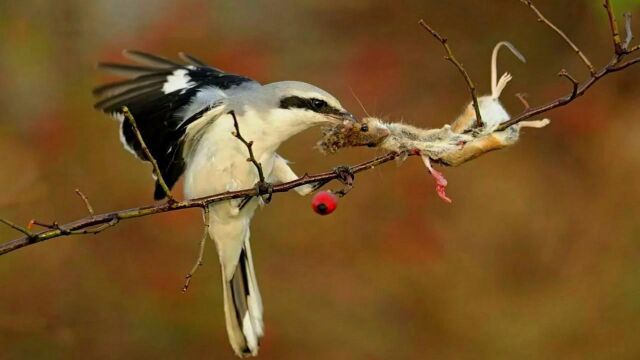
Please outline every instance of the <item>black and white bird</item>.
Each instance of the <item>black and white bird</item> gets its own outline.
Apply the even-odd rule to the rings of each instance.
[[[131,65],[101,62],[100,68],[120,75],[129,79],[97,87],[93,93],[100,99],[94,106],[120,120],[120,136],[124,147],[141,160],[147,159],[129,122],[124,121],[122,106],[127,106],[136,119],[137,126],[152,156],[156,159],[163,178],[171,188],[184,173],[184,190],[186,198],[196,198],[222,192],[250,188],[259,181],[257,170],[247,159],[248,153],[246,146],[233,135],[234,121],[230,112],[235,113],[243,138],[254,142],[253,149],[257,161],[261,164],[266,180],[272,183],[286,182],[298,178],[285,159],[275,153],[281,143],[302,131],[318,125],[354,120],[353,116],[343,108],[337,99],[328,93],[307,83],[292,81],[275,82],[263,85],[246,77],[230,74],[209,66],[189,55],[180,53],[183,64],[154,55],[135,51],[125,51],[124,55],[139,64]],[[216,244],[222,270],[226,326],[231,345],[236,354],[241,357],[257,355],[260,339],[264,334],[262,302],[255,275],[250,244],[250,222],[260,200],[255,198],[240,209],[238,201],[219,202],[209,208],[209,234]],[[299,194],[306,195],[315,189],[311,184],[296,188]],[[156,180],[155,199],[161,199],[166,195]]]

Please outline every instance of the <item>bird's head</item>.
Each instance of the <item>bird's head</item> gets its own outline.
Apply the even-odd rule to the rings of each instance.
[[[275,105],[273,114],[275,121],[282,122],[291,122],[308,128],[316,125],[329,124],[335,124],[347,121],[352,122],[356,120],[352,114],[344,109],[340,103],[334,96],[319,88],[303,82],[289,81],[283,81],[269,84],[264,86],[265,90],[269,92],[271,98]]]

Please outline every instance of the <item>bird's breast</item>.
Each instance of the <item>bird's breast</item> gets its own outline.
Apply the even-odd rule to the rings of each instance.
[[[254,165],[248,161],[249,155],[248,149],[240,140],[233,136],[233,121],[223,117],[210,127],[186,159],[187,165],[185,172],[185,197],[190,198],[196,198],[211,195],[222,192],[239,190],[253,187],[258,180],[258,173]],[[246,140],[254,142],[253,148],[255,157],[261,164],[265,177],[269,176],[272,170],[275,153],[275,149],[266,148],[260,145],[260,129],[245,122],[244,131],[241,125],[241,133]]]

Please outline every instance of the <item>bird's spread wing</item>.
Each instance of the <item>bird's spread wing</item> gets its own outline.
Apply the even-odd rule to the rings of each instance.
[[[121,139],[126,149],[133,153],[140,159],[147,160],[130,124],[123,119],[122,107],[127,106],[135,118],[139,130],[150,152],[158,163],[162,175],[168,186],[172,187],[184,171],[185,166],[182,154],[186,127],[198,119],[205,113],[223,105],[230,92],[260,85],[256,82],[246,77],[226,73],[210,66],[192,56],[181,53],[180,57],[185,63],[180,63],[161,57],[137,51],[125,51],[124,55],[138,63],[134,65],[113,63],[99,63],[99,68],[121,76],[127,79],[99,86],[92,93],[99,99],[94,106],[121,121]],[[162,190],[156,183],[155,199],[159,199],[165,196]]]

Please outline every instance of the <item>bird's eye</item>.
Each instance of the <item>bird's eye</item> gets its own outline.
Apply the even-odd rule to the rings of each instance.
[[[321,109],[326,106],[327,106],[327,104],[324,100],[316,99],[311,99],[311,101],[313,108],[317,110]]]
[[[364,124],[363,124],[360,129],[362,133],[363,132],[367,132],[369,130],[368,125]]]

